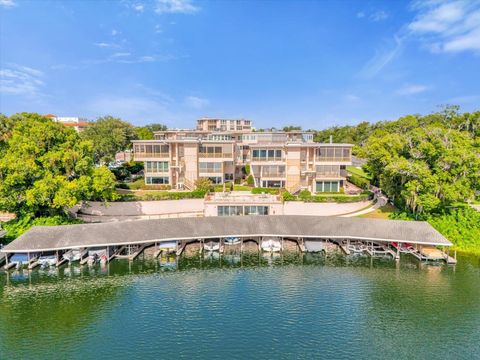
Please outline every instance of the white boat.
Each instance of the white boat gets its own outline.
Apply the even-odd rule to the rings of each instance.
[[[166,250],[175,250],[177,247],[177,241],[163,241],[159,243],[159,249]]]
[[[204,243],[204,249],[207,251],[218,251],[220,248],[220,244],[218,240],[210,240]]]
[[[305,251],[308,252],[320,252],[325,250],[325,243],[321,240],[306,240],[304,241]]]
[[[282,246],[281,241],[277,238],[266,238],[262,240],[261,245],[262,250],[269,252],[278,252],[282,250]]]
[[[39,266],[40,266],[43,268],[45,268],[51,266],[55,266],[57,262],[57,259],[55,255],[43,255],[39,257],[37,261]]]
[[[81,260],[86,254],[87,256],[88,250],[86,249],[72,249],[63,254],[63,259],[64,259],[71,263],[72,262]]]
[[[225,243],[225,245],[235,245],[240,244],[241,241],[240,238],[236,237],[228,237],[224,239]]]

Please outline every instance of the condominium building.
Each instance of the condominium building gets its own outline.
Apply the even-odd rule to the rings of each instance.
[[[68,127],[72,127],[78,132],[80,132],[86,128],[89,124],[87,120],[83,118],[75,117],[61,117],[51,114],[44,116],[50,118],[54,121],[61,123],[66,126]]]
[[[197,130],[202,131],[252,131],[252,121],[244,119],[227,119],[209,118],[205,117],[197,120]]]
[[[313,133],[302,131],[280,131],[258,132],[242,130],[204,130],[204,128],[194,130],[171,130],[156,132],[154,140],[141,140],[133,141],[134,159],[145,163],[145,184],[167,184],[176,189],[193,189],[196,179],[204,177],[209,178],[213,183],[218,184],[246,177],[245,170],[249,168],[256,187],[271,187],[284,188],[293,193],[305,188],[312,192],[339,192],[346,178],[346,166],[351,164],[352,144],[316,143],[313,139]]]

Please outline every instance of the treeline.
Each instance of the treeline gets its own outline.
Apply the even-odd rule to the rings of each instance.
[[[394,121],[389,121],[372,124],[363,122],[356,126],[335,127],[316,133],[316,140],[324,140],[332,135],[335,142],[346,142],[355,144],[355,154],[367,161],[363,169],[371,175],[373,184],[379,186],[398,207],[418,216],[424,214],[438,213],[458,202],[475,201],[480,191],[480,112],[466,113],[459,113],[459,107],[449,105],[438,112],[424,116],[418,115],[409,115]]]

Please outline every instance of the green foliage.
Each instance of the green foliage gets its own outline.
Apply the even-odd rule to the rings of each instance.
[[[135,134],[137,139],[142,140],[153,140],[154,138],[154,133],[149,129],[145,127],[136,127],[135,130]]]
[[[290,126],[286,126],[281,129],[285,132],[296,131],[301,131],[302,129],[302,127],[301,126],[289,125]]]
[[[284,202],[287,201],[296,201],[297,197],[293,195],[287,191],[286,191],[282,193],[282,199]]]
[[[195,189],[199,191],[209,192],[210,191],[214,191],[214,187],[212,182],[211,180],[207,178],[201,177],[202,178],[198,178],[195,182]]]
[[[144,167],[143,162],[139,162],[131,161],[132,162],[125,163],[118,167],[111,170],[118,182],[119,181],[123,181],[139,173]]]
[[[204,198],[207,192],[202,190],[196,190],[190,192],[184,191],[186,192],[171,192],[167,191],[163,192],[147,192],[139,195],[135,194],[126,194],[121,196],[120,201],[143,201],[166,200],[194,199],[197,198]]]
[[[2,224],[2,226],[6,232],[6,235],[3,240],[7,243],[12,241],[24,233],[28,230],[33,226],[51,226],[71,224],[77,224],[82,222],[76,219],[72,219],[65,215],[58,215],[46,217],[40,217],[34,218],[29,215],[14,219]]]
[[[355,167],[356,166],[347,166],[346,169],[349,173],[365,178],[368,180],[371,180],[371,176],[364,171],[363,169]]]
[[[351,183],[357,186],[362,189],[367,190],[368,190],[370,183],[371,182],[367,179],[358,175],[354,174],[351,175],[346,179]]]
[[[468,252],[473,252],[480,253],[480,212],[470,208],[463,208],[461,209],[454,209],[445,212],[439,215],[430,216],[427,221],[454,244],[456,249]]]
[[[301,190],[298,196],[298,198],[302,201],[308,201],[308,199],[312,196],[310,191],[306,189],[302,189],[304,190]]]
[[[243,169],[244,169],[244,173],[247,175],[250,175],[251,171],[251,169],[250,164],[246,164]]]
[[[282,193],[282,201],[292,201],[315,202],[329,202],[344,203],[364,201],[371,199],[372,194],[368,192],[364,192],[359,195],[347,195],[336,193],[322,193],[313,195],[307,190],[302,190],[299,195],[293,195],[286,191]]]
[[[133,126],[127,122],[111,116],[106,116],[99,118],[84,130],[81,134],[83,139],[91,141],[93,145],[94,159],[95,163],[107,163],[113,161],[117,152],[125,150],[131,146],[131,140],[135,139],[137,135]]]
[[[252,188],[251,191],[252,194],[264,194],[262,193],[268,194],[277,195],[280,193],[281,189],[279,188],[262,188],[256,187],[258,188]]]
[[[22,113],[12,116],[14,123],[6,140],[2,142],[0,149],[0,211],[14,212],[18,215],[33,214],[37,216],[60,214],[70,207],[82,200],[114,200],[116,197],[114,176],[106,167],[95,168],[92,159],[92,144],[88,141],[82,141],[74,130],[37,114]]]
[[[253,175],[249,175],[246,180],[248,185],[251,186],[255,185],[254,184],[254,179]]]

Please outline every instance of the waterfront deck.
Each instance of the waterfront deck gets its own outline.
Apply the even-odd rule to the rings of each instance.
[[[353,218],[282,215],[280,216],[248,216],[226,217],[181,218],[127,221],[119,222],[54,226],[35,226],[11,243],[5,246],[1,251],[5,253],[32,253],[48,251],[66,250],[75,248],[117,246],[156,243],[166,241],[179,241],[225,237],[236,237],[245,238],[266,236],[300,238],[311,238],[335,240],[360,240],[387,243],[395,242],[436,246],[452,246],[448,240],[426,222]]]

